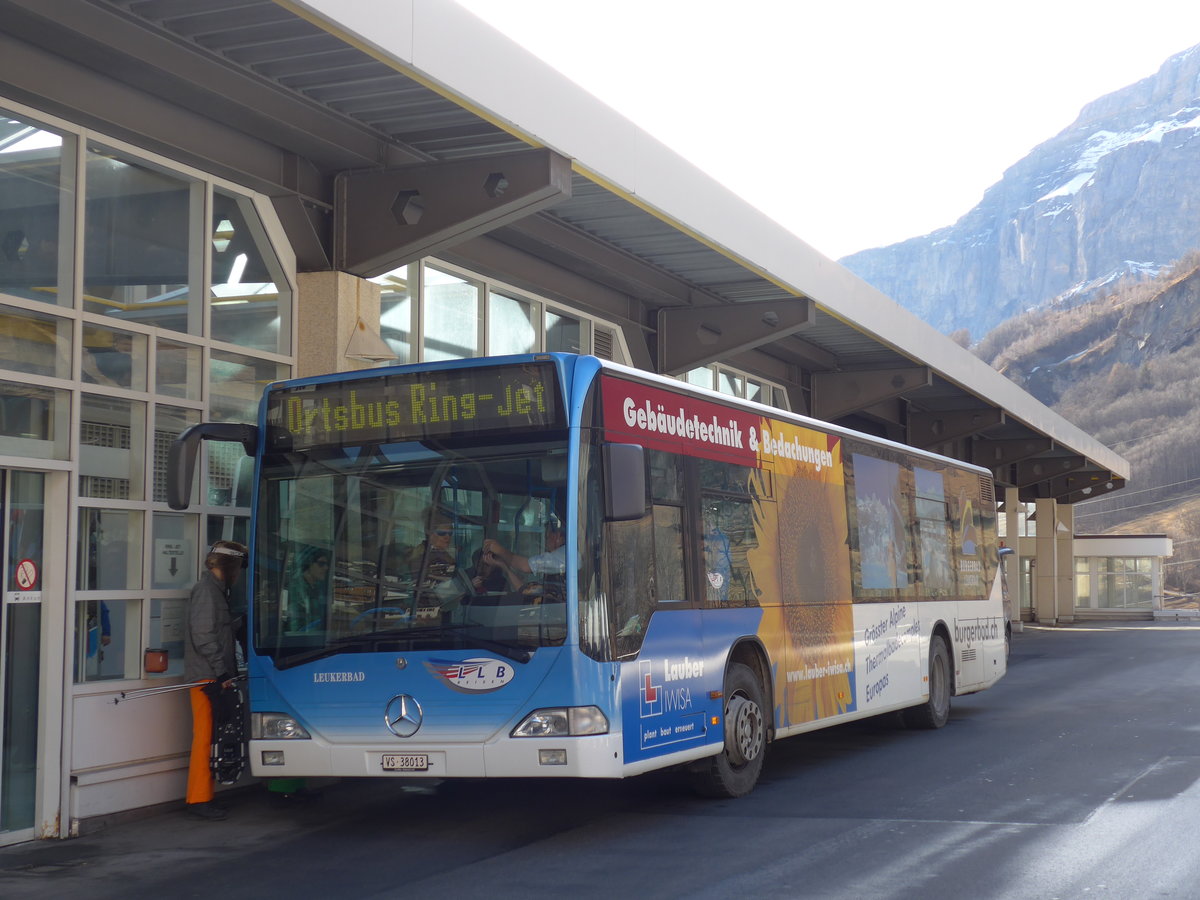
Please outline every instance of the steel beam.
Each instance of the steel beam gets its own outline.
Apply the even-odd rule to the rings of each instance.
[[[995,440],[979,439],[972,442],[971,462],[977,465],[994,469],[1013,464],[1045,453],[1054,448],[1054,442],[1048,437],[1032,436],[1028,438]]]
[[[663,307],[658,310],[658,372],[675,375],[782,339],[811,326],[815,320],[815,304],[807,298],[748,302],[717,306],[693,307]]]
[[[700,300],[718,304],[721,299],[717,294],[704,291],[652,264],[551,215],[536,215],[513,223],[490,235],[496,240],[555,263],[637,299],[656,305],[692,304]]]
[[[904,396],[912,392],[932,385],[933,373],[929,367],[913,367],[833,373],[816,373],[812,374],[813,416],[822,420],[831,421],[871,407],[888,399]]]
[[[910,411],[908,418],[908,444],[926,449],[980,433],[988,428],[1004,424],[1006,420],[1003,410],[991,407],[974,409],[954,410],[939,412]]]
[[[1083,497],[1102,496],[1114,488],[1106,485],[1113,485],[1112,474],[1106,470],[1086,469],[1054,478],[1049,481],[1046,488],[1046,494],[1063,503],[1063,498],[1076,495]]]
[[[385,171],[348,172],[337,175],[335,186],[334,268],[363,277],[372,277],[547,208],[571,197],[571,161],[549,150],[541,149],[463,160],[407,166]]]
[[[1072,505],[1081,502],[1100,498],[1125,487],[1125,479],[1115,476],[1110,473],[1098,473],[1102,477],[1089,483],[1078,489],[1072,490],[1058,497],[1060,504]]]
[[[1052,496],[1048,491],[1048,485],[1052,480],[1087,467],[1090,462],[1083,456],[1070,455],[1057,457],[1045,457],[1030,459],[1015,464],[1015,486],[1023,491],[1035,485],[1046,485],[1046,488],[1038,488],[1037,497],[1047,497]]]

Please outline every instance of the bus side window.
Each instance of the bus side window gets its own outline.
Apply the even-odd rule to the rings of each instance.
[[[752,468],[734,464],[702,459],[697,462],[699,484],[702,491],[700,499],[700,543],[701,591],[704,605],[709,608],[757,606],[760,602],[747,555],[759,547],[753,515],[752,497],[760,496],[764,486],[769,496],[770,484]]]
[[[656,503],[653,508],[656,585],[659,603],[683,603],[687,601],[683,548],[683,529],[682,508]]]
[[[702,537],[704,590],[704,603],[707,608],[758,606],[758,600],[747,554],[757,547],[757,537],[754,526],[751,503],[746,499],[706,495],[703,499],[703,533]]]
[[[678,455],[652,449],[647,454],[653,507],[655,562],[657,603],[662,604],[681,604],[687,602],[687,576],[684,560],[684,514],[682,494],[683,476]]]
[[[916,466],[913,471],[915,484],[916,541],[919,563],[919,575],[925,597],[945,597],[956,595],[955,570],[951,558],[950,519],[943,472]]]
[[[641,519],[608,523],[608,561],[612,619],[613,644],[616,658],[634,656],[640,649],[643,638],[656,602],[655,561],[653,553],[653,521],[649,515]]]

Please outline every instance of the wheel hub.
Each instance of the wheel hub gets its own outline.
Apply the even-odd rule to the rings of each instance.
[[[736,765],[743,765],[757,758],[762,749],[764,730],[762,712],[757,704],[745,697],[739,695],[731,699],[726,712],[726,746],[731,762]]]

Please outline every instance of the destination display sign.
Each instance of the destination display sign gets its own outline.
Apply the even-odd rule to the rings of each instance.
[[[275,390],[268,397],[267,418],[273,449],[309,450],[315,448],[385,443],[562,428],[566,425],[558,379],[552,362],[370,376]]]

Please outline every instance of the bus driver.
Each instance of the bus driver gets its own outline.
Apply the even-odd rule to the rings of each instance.
[[[566,549],[565,536],[561,520],[552,516],[546,523],[544,534],[544,552],[527,557],[514,552],[504,547],[495,540],[490,538],[484,541],[483,550],[487,558],[494,560],[511,571],[523,575],[540,575],[563,576],[566,570]]]

